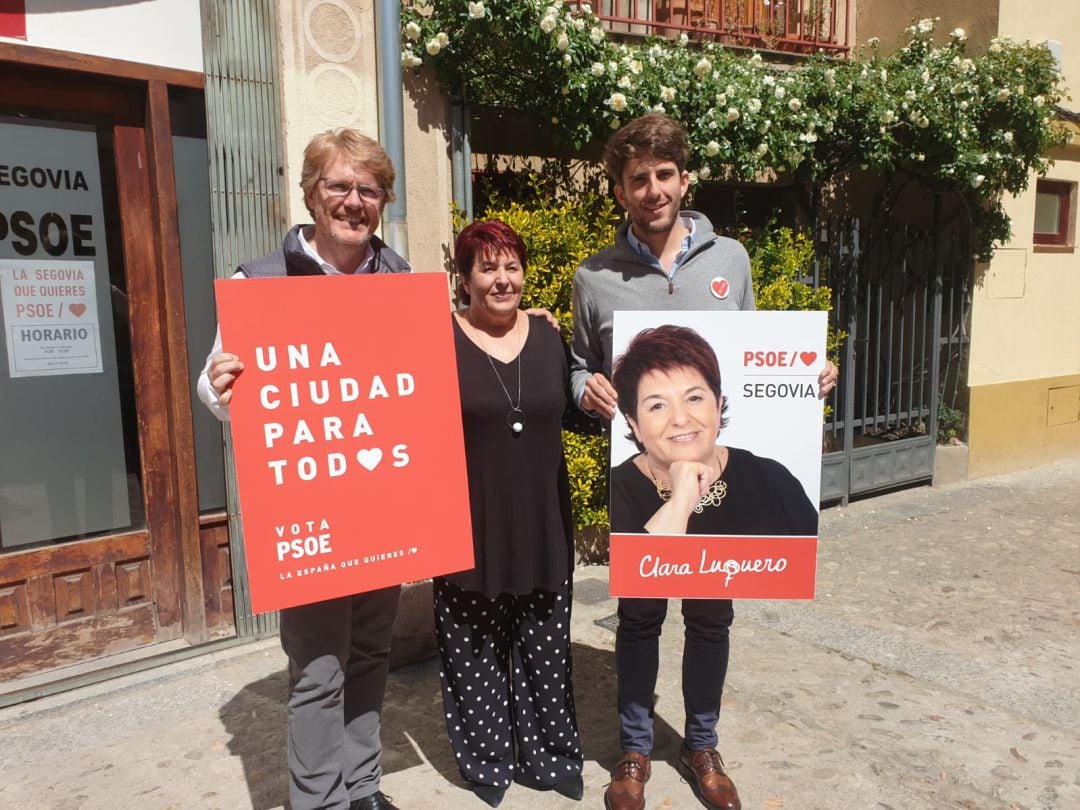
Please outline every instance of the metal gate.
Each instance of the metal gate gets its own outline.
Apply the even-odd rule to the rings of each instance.
[[[825,423],[821,501],[847,501],[850,497],[932,479],[940,405],[956,408],[965,392],[969,337],[971,260],[965,221],[941,222],[940,202],[935,198],[933,221],[917,225],[889,219],[872,225],[857,219],[832,220],[820,231],[821,249],[815,284],[823,279],[834,288],[832,324],[848,333],[841,356],[839,385],[830,398],[832,410]]]
[[[275,11],[273,0],[241,0],[237,2],[202,1],[207,126],[211,180],[212,242],[216,277],[227,279],[241,262],[277,249],[286,228],[280,171],[282,164]],[[257,615],[252,612],[237,495],[230,433],[225,431],[225,440],[230,541],[237,635],[244,639],[274,634],[278,628],[278,613]]]

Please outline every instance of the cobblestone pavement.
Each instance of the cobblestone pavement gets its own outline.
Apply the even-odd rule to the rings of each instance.
[[[817,598],[812,602],[741,602],[736,607],[732,657],[721,722],[721,750],[748,809],[888,808],[1080,808],[1080,466],[1080,459],[1019,473],[943,487],[909,490],[823,512]],[[286,804],[283,654],[270,639],[0,711],[0,806],[7,808],[213,808],[269,810]],[[461,787],[445,737],[434,662],[429,661],[392,672],[385,712],[384,790],[405,810],[487,807]],[[583,804],[513,786],[502,808],[600,807],[608,770],[616,761],[612,617],[616,604],[606,596],[607,568],[590,566],[577,570],[574,625],[574,676],[586,762]],[[673,608],[664,634],[654,774],[647,791],[649,809],[700,807],[674,769],[681,720],[679,612]]]

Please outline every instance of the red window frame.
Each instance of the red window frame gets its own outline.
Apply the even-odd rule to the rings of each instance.
[[[1033,240],[1035,245],[1050,245],[1063,246],[1069,244],[1072,231],[1072,218],[1077,187],[1075,183],[1043,179],[1039,179],[1037,183],[1036,194],[1051,194],[1057,196],[1059,203],[1059,212],[1056,232],[1046,233],[1033,231]]]

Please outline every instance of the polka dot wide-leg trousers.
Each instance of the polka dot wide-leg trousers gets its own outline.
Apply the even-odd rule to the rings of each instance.
[[[440,649],[444,712],[450,740],[462,777],[474,784],[507,788],[512,781],[542,790],[582,773],[582,758],[572,692],[569,639],[571,591],[568,581],[556,592],[536,591],[528,595],[502,594],[493,599],[458,587],[441,578],[434,579],[436,629]]]

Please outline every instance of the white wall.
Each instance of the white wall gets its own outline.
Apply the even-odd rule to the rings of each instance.
[[[203,70],[200,0],[26,0],[26,40],[19,40],[0,37],[1,41],[200,72]]]

